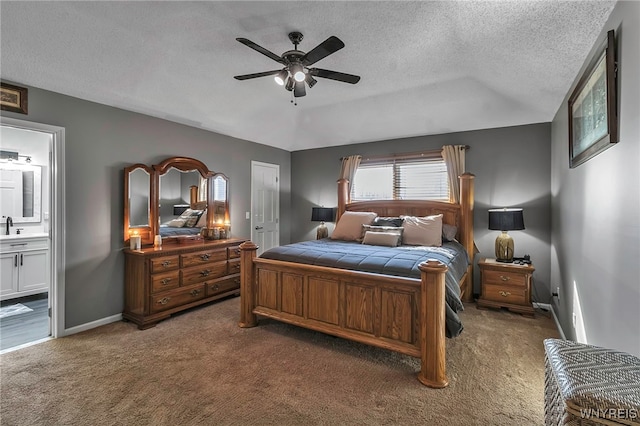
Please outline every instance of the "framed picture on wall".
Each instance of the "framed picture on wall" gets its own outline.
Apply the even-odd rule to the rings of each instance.
[[[605,41],[599,46],[573,92],[568,101],[569,123],[569,150],[570,168],[574,168],[588,160],[618,142],[617,85],[617,68],[614,30],[609,30]]]
[[[1,82],[0,87],[0,109],[18,113],[27,114],[28,103],[27,94],[27,88],[20,87]]]
[[[578,166],[618,142],[617,79],[616,45],[614,30],[609,30],[606,38],[596,51],[589,64],[569,99],[569,167],[573,168]]]

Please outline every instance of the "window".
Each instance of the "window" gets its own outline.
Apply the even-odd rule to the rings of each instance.
[[[449,200],[449,186],[446,165],[439,151],[420,154],[410,154],[392,157],[363,159],[355,174],[351,190],[351,200],[356,201],[386,199],[411,200]]]

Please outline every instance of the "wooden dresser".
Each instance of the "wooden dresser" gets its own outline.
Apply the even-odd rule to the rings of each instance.
[[[504,263],[498,262],[494,259],[482,259],[477,263],[480,269],[482,293],[480,297],[477,301],[477,308],[490,307],[499,308],[503,307],[515,312],[527,315],[534,316],[534,311],[531,301],[531,294],[532,276],[535,269],[531,264],[522,265],[511,263]]]
[[[177,312],[240,292],[240,254],[239,245],[246,240],[240,239],[227,239],[178,244],[166,244],[161,248],[150,247],[139,250],[125,249],[125,306],[122,317],[137,324],[139,329],[149,328]]]

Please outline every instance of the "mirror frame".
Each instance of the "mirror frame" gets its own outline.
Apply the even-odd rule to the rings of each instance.
[[[226,182],[226,188],[224,222],[229,223],[229,180],[226,175],[209,170],[205,164],[199,160],[187,157],[170,157],[151,167],[138,163],[124,168],[124,240],[128,243],[130,233],[137,229],[143,245],[153,245],[155,236],[159,234],[160,220],[159,211],[160,177],[168,172],[171,168],[175,168],[182,172],[198,171],[203,178],[207,179],[207,192],[206,196],[207,214],[207,228],[211,228],[215,225],[214,181],[215,177],[222,177]],[[137,227],[132,227],[130,223],[128,194],[129,190],[129,173],[139,168],[143,169],[150,174],[150,209],[149,226]],[[163,237],[163,243],[176,239],[176,237]]]
[[[197,170],[202,177],[207,180],[207,192],[206,196],[207,212],[207,228],[212,228],[214,224],[214,178],[220,175],[224,177],[227,182],[225,212],[225,218],[228,218],[228,179],[220,173],[216,173],[208,169],[206,165],[199,160],[187,157],[171,157],[166,159],[157,165],[153,165],[153,169],[155,173],[154,183],[154,187],[152,191],[154,195],[153,214],[152,212],[154,229],[155,235],[159,234],[159,204],[160,182],[160,177],[173,167],[183,172]],[[165,237],[163,241],[170,239],[173,237]]]
[[[126,244],[129,240],[132,232],[137,231],[141,238],[141,244],[153,244],[154,236],[155,235],[153,225],[153,203],[154,199],[153,194],[153,190],[154,172],[152,168],[140,163],[138,163],[124,168],[124,239]],[[130,219],[129,205],[130,173],[140,168],[149,174],[149,223],[145,226],[131,226]]]

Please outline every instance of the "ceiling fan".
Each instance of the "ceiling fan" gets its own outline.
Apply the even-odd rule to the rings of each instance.
[[[343,42],[335,36],[331,36],[307,53],[296,48],[303,38],[303,34],[299,32],[292,32],[288,35],[290,40],[294,45],[294,50],[289,50],[279,56],[268,50],[245,38],[239,38],[235,40],[284,65],[282,69],[250,74],[235,76],[236,80],[244,80],[273,75],[277,84],[284,86],[286,90],[293,91],[293,97],[301,97],[306,95],[305,82],[311,89],[317,82],[316,77],[325,78],[347,83],[355,84],[360,80],[359,76],[318,68],[308,68],[313,64],[341,49],[345,46]]]

